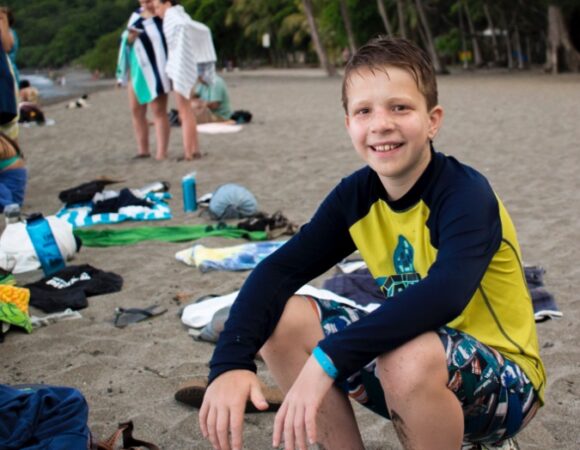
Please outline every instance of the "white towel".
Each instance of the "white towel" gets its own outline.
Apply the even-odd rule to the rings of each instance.
[[[177,5],[168,9],[163,19],[163,28],[168,46],[168,59],[166,69],[167,73],[173,84],[173,89],[186,98],[190,98],[191,92],[197,80],[199,71],[198,64],[215,63],[217,59],[210,29],[202,23],[192,20],[181,5]]]

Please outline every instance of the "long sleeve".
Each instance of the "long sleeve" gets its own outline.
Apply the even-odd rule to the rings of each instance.
[[[344,217],[340,214],[339,200],[336,190],[328,196],[309,223],[302,227],[298,234],[254,269],[242,288],[233,306],[210,363],[210,381],[225,371],[242,368],[255,371],[254,356],[273,331],[284,309],[287,300],[304,284],[327,270],[355,250],[354,244],[348,232],[348,227]]]

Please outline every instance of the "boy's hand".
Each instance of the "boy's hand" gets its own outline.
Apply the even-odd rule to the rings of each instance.
[[[219,376],[210,384],[205,393],[199,416],[199,423],[203,436],[209,439],[214,448],[220,450],[242,450],[243,418],[248,397],[257,409],[264,410],[268,408],[268,404],[265,399],[256,373],[246,370],[233,370],[224,373]]]
[[[306,450],[309,445],[317,442],[316,423],[316,417],[321,404],[324,398],[333,385],[334,380],[326,374],[314,357],[310,356],[288,393],[275,418],[273,438],[273,447],[280,447],[282,434],[284,438],[284,450],[293,450],[297,448],[301,450]]]

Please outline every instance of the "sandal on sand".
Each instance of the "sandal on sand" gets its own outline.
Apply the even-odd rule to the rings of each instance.
[[[207,386],[207,380],[198,378],[196,378],[183,384],[177,391],[174,396],[175,400],[200,409]],[[249,399],[246,403],[246,413],[274,412],[278,410],[284,399],[284,394],[276,387],[270,387],[261,383],[262,392],[269,406],[266,410],[263,411],[256,408]]]
[[[130,324],[142,321],[163,314],[168,310],[158,305],[153,305],[145,308],[124,308],[120,307],[116,308],[115,312],[114,325],[119,328],[123,328]]]
[[[136,449],[145,448],[151,450],[160,450],[158,446],[152,443],[134,438],[132,434],[134,426],[132,421],[119,423],[118,428],[108,439],[98,442],[92,446],[92,450],[116,450],[117,448],[116,444],[121,434],[123,438],[122,450]]]

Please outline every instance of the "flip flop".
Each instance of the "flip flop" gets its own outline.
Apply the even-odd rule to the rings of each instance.
[[[139,322],[162,314],[168,311],[159,305],[153,305],[145,308],[124,308],[120,307],[116,308],[115,312],[114,325],[119,328],[123,328],[130,324]]]
[[[182,385],[177,391],[174,396],[175,400],[185,404],[200,409],[207,386],[207,379],[195,378]],[[256,408],[249,399],[246,403],[246,413],[276,412],[279,409],[284,399],[284,395],[279,388],[267,386],[261,383],[261,387],[265,398],[268,403],[269,407],[263,411]]]
[[[123,449],[128,449],[145,448],[151,450],[160,450],[158,446],[152,443],[134,438],[132,434],[134,427],[132,420],[127,422],[119,423],[118,428],[109,438],[95,443],[91,448],[98,450],[113,450],[117,449],[117,442],[122,435]]]

